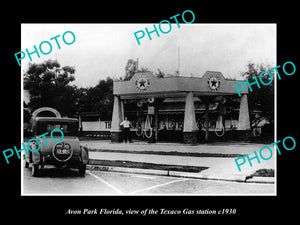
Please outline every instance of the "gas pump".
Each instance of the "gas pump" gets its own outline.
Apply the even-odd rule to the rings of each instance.
[[[137,130],[136,132],[137,136],[142,136],[147,138],[149,143],[154,143],[155,141],[155,137],[153,131],[153,121],[155,121],[155,108],[152,104],[154,103],[155,99],[152,97],[145,100],[141,100],[137,102],[137,106],[140,108],[137,111],[137,119],[138,117],[137,126]],[[144,119],[142,107],[144,103],[147,103],[147,114],[144,121],[143,119]]]

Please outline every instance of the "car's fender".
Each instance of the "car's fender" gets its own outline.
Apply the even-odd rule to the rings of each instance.
[[[83,164],[87,164],[89,161],[89,157],[88,148],[84,146],[80,145],[81,153],[80,152],[81,156],[81,159]]]

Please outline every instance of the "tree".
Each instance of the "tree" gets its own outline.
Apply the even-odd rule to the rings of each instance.
[[[158,67],[157,70],[159,72],[155,73],[155,74],[157,78],[164,78],[165,74],[166,73],[162,72]]]
[[[135,61],[132,59],[128,59],[127,63],[125,67],[125,75],[124,80],[130,80],[136,72],[137,70],[137,61]]]
[[[100,116],[103,120],[103,118],[107,118],[111,119],[111,115],[113,106],[113,80],[109,77],[107,77],[106,80],[100,80],[98,84],[94,87],[85,88],[81,88],[77,89],[78,103],[81,112],[96,112],[100,113]]]
[[[23,103],[23,123],[29,123],[30,121],[30,117],[31,119],[30,113],[27,108],[28,108],[28,106],[24,100]]]
[[[249,62],[246,66],[247,70],[244,72],[242,72],[242,76],[243,76],[247,79],[249,83],[255,82],[254,76],[259,83],[259,77],[262,72],[267,71],[271,73],[273,81],[268,85],[264,85],[260,84],[260,88],[255,84],[251,86],[252,92],[249,89],[248,102],[250,114],[250,123],[252,129],[256,127],[261,120],[265,119],[272,123],[274,122],[274,81],[275,75],[274,70],[270,72],[270,66],[262,64],[257,65]],[[262,81],[265,83],[269,83],[271,79],[269,75],[266,73],[261,76]]]
[[[56,109],[64,116],[73,116],[76,112],[76,97],[75,92],[76,86],[68,84],[75,80],[73,75],[75,72],[75,68],[68,66],[61,67],[59,63],[55,60],[48,60],[44,62],[39,64],[33,63],[29,64],[28,70],[24,72],[24,89],[29,91],[30,97],[30,102],[27,104],[32,111],[38,108],[46,106],[52,107]]]

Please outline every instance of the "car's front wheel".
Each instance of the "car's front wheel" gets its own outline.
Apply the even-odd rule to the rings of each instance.
[[[33,163],[32,168],[32,175],[33,177],[37,177],[39,172],[39,165],[34,165]]]
[[[25,160],[24,165],[25,168],[29,168],[29,162],[26,161],[26,159],[23,160]]]

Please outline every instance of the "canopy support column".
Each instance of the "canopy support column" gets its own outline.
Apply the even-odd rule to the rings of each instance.
[[[209,103],[207,100],[205,103],[205,141],[208,141],[209,135]]]
[[[239,117],[239,121],[238,125],[237,130],[250,130],[250,123],[249,114],[248,105],[247,96],[246,94],[242,94],[240,104]]]
[[[196,121],[195,110],[194,105],[193,92],[188,92],[186,96],[185,109],[184,120],[183,135],[183,139],[184,143],[192,144],[196,144],[197,142],[198,127]]]
[[[249,140],[251,134],[250,125],[249,112],[248,105],[247,94],[242,94],[240,104],[239,116],[239,120],[238,124],[237,129],[239,133],[239,139],[245,141],[245,140]]]
[[[124,116],[123,115],[124,110],[122,101],[119,96],[114,96],[114,100],[113,111],[111,129],[111,142],[122,142],[122,131],[120,125]]]

